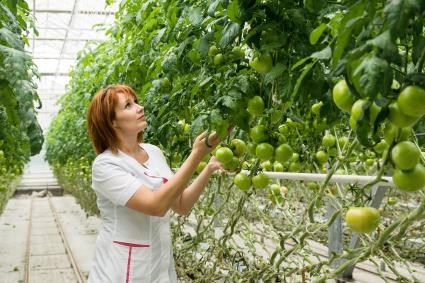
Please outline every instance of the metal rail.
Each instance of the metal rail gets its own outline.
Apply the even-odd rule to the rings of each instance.
[[[64,231],[60,220],[56,210],[53,204],[49,195],[47,195],[50,208],[53,213],[53,215],[57,224],[59,231],[61,237],[65,247],[66,253],[78,280],[78,283],[83,283],[85,282],[84,277],[76,261],[68,242],[66,235]]]
[[[85,278],[80,269],[76,261],[67,239],[66,235],[56,210],[53,204],[49,195],[47,195],[50,210],[51,210],[57,226],[61,240],[63,244],[68,258],[71,264],[73,270],[76,276],[78,283],[85,283]],[[29,226],[27,240],[26,248],[25,265],[25,270],[24,283],[30,283],[31,273],[30,267],[31,249],[32,224],[33,218],[33,207],[34,197],[31,197],[30,211],[29,216]]]

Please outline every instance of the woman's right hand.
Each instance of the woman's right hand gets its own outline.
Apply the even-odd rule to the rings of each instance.
[[[192,152],[198,154],[203,157],[204,156],[211,152],[221,141],[216,133],[211,133],[213,134],[208,135],[208,146],[206,143],[207,136],[207,132],[206,131],[197,136],[197,137],[194,142],[192,148]]]
[[[218,144],[222,141],[219,137],[217,133],[213,133],[209,135],[208,134],[208,139],[206,143],[207,136],[207,132],[205,131],[196,138],[193,144],[192,148],[192,152],[197,153],[195,154],[200,154],[202,157],[208,154],[216,148]],[[229,128],[228,132],[224,138],[225,138],[229,135],[233,128],[234,127],[230,128]]]

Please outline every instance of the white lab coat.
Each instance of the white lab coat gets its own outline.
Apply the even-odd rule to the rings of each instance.
[[[113,283],[146,282],[177,282],[173,257],[170,227],[170,211],[163,217],[150,216],[128,208],[124,206],[132,195],[143,185],[151,190],[155,190],[163,183],[169,180],[173,175],[161,150],[153,145],[144,143],[140,145],[148,154],[149,158],[143,166],[130,156],[120,151],[115,156],[109,149],[97,156],[93,164],[92,173],[92,184],[97,196],[97,204],[99,208],[103,224],[97,239],[94,260],[89,276],[88,283],[104,283],[109,282]]]

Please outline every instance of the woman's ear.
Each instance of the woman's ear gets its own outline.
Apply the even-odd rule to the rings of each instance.
[[[112,125],[114,128],[118,128],[118,126],[116,122],[116,120],[114,120],[112,121]]]

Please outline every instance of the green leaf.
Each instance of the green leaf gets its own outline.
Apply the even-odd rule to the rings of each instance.
[[[317,59],[313,59],[313,61],[305,66],[303,71],[300,75],[296,82],[296,84],[293,91],[291,95],[292,99],[297,95],[300,87],[305,77],[311,70],[316,63],[317,61]]]
[[[404,37],[409,19],[413,13],[418,13],[422,12],[420,7],[423,6],[423,0],[392,0],[386,5],[384,9],[384,13],[386,14],[389,28],[392,38],[394,39],[400,36]]]
[[[387,94],[390,90],[393,77],[392,72],[389,65],[387,61],[372,55],[369,55],[362,57],[360,65],[356,68],[353,74],[354,77],[352,78],[355,86],[360,95],[364,97],[368,97],[375,98],[378,93]]]
[[[220,45],[223,49],[224,48],[233,42],[239,34],[240,30],[240,24],[238,23],[232,22],[228,22],[225,27],[222,33],[220,41]]]
[[[227,8],[227,12],[229,19],[233,21],[238,23],[240,22],[239,9],[239,5],[238,0],[234,0],[230,2]]]
[[[266,84],[270,83],[276,79],[281,76],[286,69],[286,66],[280,62],[273,67],[271,71],[266,74],[265,78],[265,82]]]
[[[425,37],[421,36],[415,36],[413,40],[412,59],[413,63],[416,64],[421,56],[425,49]]]
[[[203,19],[202,14],[202,10],[198,7],[194,7],[189,13],[189,19],[190,23],[194,26],[199,26],[201,23]]]
[[[291,68],[291,71],[293,71],[297,68],[302,65],[308,60],[313,59],[309,56],[307,57],[306,57],[297,61]]]
[[[322,23],[310,33],[309,39],[311,44],[314,45],[316,44],[320,37],[327,28],[328,26],[324,23]]]
[[[327,60],[331,58],[332,54],[332,50],[329,45],[327,47],[320,51],[316,52],[311,55],[312,58],[315,58],[321,60]]]
[[[351,37],[354,28],[362,24],[363,16],[365,12],[365,3],[362,1],[356,3],[350,7],[348,12],[343,18],[340,25],[333,53],[332,64],[334,68],[342,56],[343,55]]]

